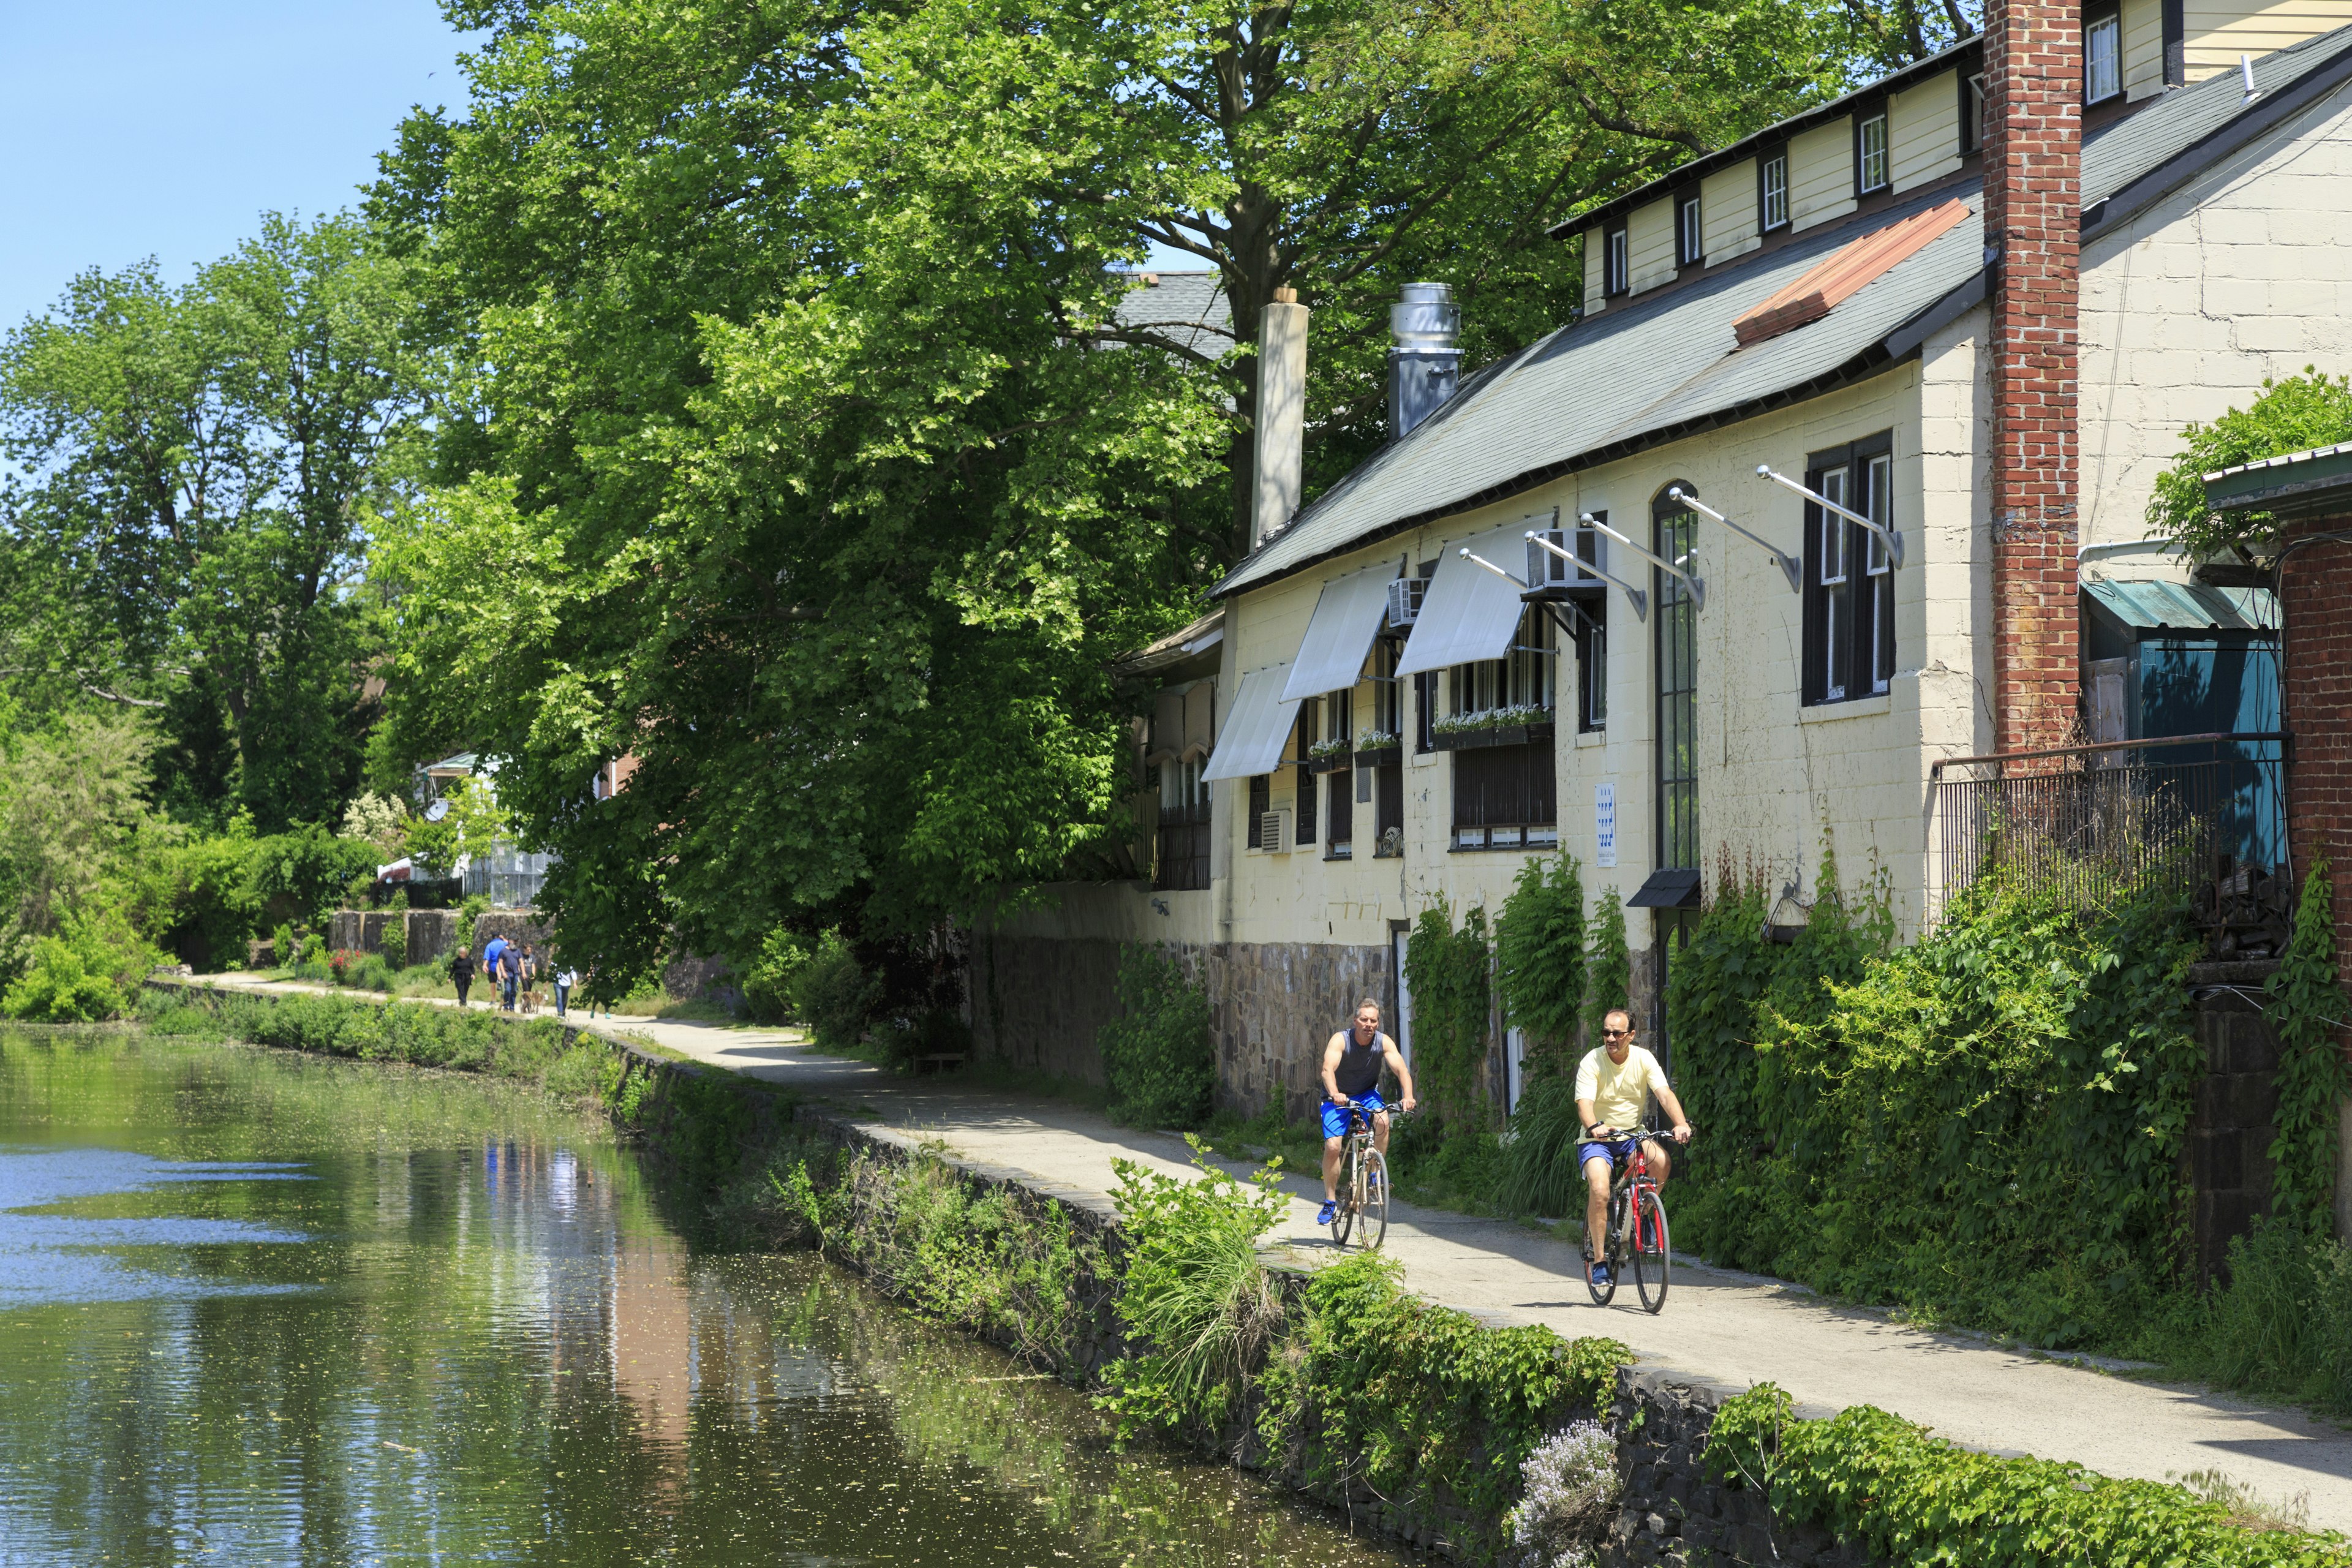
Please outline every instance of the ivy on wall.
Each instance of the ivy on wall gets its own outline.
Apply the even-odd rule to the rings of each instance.
[[[2091,917],[1994,878],[1957,897],[1936,931],[1911,948],[1885,950],[1889,926],[1873,896],[1850,908],[1825,894],[1793,943],[1769,941],[1763,887],[1726,868],[1668,987],[1680,1091],[1706,1141],[1682,1166],[1676,1231],[1708,1257],[1862,1300],[1901,1305],[2052,1344],[2122,1342],[2143,1327],[2170,1287],[2182,1191],[2179,1158],[2202,1059],[2191,1034],[2186,969],[2198,952],[2180,906],[2142,897]]]
[[[1416,1087],[1433,1112],[1452,1130],[1477,1130],[1488,1121],[1476,1089],[1476,1072],[1488,1047],[1492,951],[1484,907],[1467,910],[1458,931],[1453,927],[1448,908],[1441,904],[1423,911],[1408,939],[1405,970],[1412,1007],[1412,1035]]]
[[[1631,986],[1631,963],[1623,913],[1618,892],[1612,888],[1603,893],[1591,916],[1588,934],[1589,960],[1583,1012],[1588,1038],[1598,1041],[1607,1010],[1626,1005]]]
[[[2319,1237],[2332,1229],[2340,1117],[2347,1089],[2345,1061],[2336,1034],[2347,1010],[2337,971],[2331,880],[2324,860],[2311,867],[2301,892],[2289,947],[2268,984],[2281,1050],[2277,1077],[2277,1136],[2269,1152],[2273,1166],[2272,1211],[2273,1219]]]
[[[1563,851],[1549,860],[1530,859],[1524,865],[1501,913],[1496,934],[1496,982],[1507,1026],[1520,1028],[1528,1037],[1527,1069],[1532,1079],[1559,1068],[1575,1042],[1586,980],[1583,894],[1578,860]]]

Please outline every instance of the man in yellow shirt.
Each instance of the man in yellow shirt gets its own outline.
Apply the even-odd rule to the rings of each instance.
[[[1673,1120],[1672,1134],[1676,1144],[1687,1143],[1693,1131],[1654,1055],[1634,1043],[1634,1025],[1626,1008],[1609,1010],[1603,1020],[1603,1045],[1588,1052],[1580,1064],[1575,1085],[1576,1104],[1586,1139],[1578,1145],[1578,1161],[1588,1181],[1587,1251],[1589,1277],[1595,1285],[1610,1284],[1605,1237],[1608,1199],[1616,1166],[1631,1145],[1616,1136],[1644,1124],[1647,1102],[1653,1095]],[[1642,1146],[1649,1168],[1662,1185],[1670,1169],[1666,1153],[1656,1139],[1644,1139]]]

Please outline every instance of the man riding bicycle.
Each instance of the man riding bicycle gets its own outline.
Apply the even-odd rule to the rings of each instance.
[[[1603,1017],[1603,1045],[1587,1052],[1579,1068],[1575,1086],[1576,1105],[1586,1138],[1578,1146],[1578,1162],[1588,1181],[1586,1258],[1590,1281],[1605,1289],[1610,1283],[1606,1234],[1608,1203],[1615,1170],[1628,1158],[1632,1142],[1620,1135],[1643,1125],[1648,1098],[1654,1095],[1673,1120],[1672,1135],[1677,1144],[1688,1142],[1693,1131],[1656,1057],[1634,1043],[1634,1027],[1629,1010],[1612,1007]],[[1666,1152],[1656,1139],[1643,1139],[1641,1145],[1649,1168],[1662,1186],[1670,1172]]]
[[[1401,1110],[1410,1113],[1416,1104],[1411,1072],[1393,1040],[1381,1032],[1381,1010],[1377,1001],[1367,997],[1359,1005],[1351,1027],[1334,1033],[1324,1050],[1320,1077],[1326,1093],[1319,1110],[1325,1137],[1322,1167],[1325,1198],[1316,1224],[1331,1225],[1337,1209],[1337,1184],[1344,1141],[1349,1130],[1348,1109],[1359,1104],[1371,1113],[1374,1146],[1385,1156],[1390,1134],[1390,1117],[1377,1088],[1383,1065],[1396,1074],[1401,1089]]]

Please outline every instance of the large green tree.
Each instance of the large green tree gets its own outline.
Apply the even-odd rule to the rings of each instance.
[[[308,223],[266,215],[258,236],[182,286],[168,285],[152,264],[76,278],[54,309],[24,323],[0,342],[0,449],[16,469],[0,501],[0,670],[35,711],[94,702],[153,710],[163,725],[156,785],[166,800],[201,816],[241,807],[267,830],[294,820],[336,820],[356,779],[370,708],[368,661],[380,647],[361,578],[369,531],[398,489],[422,415],[420,360],[412,344],[404,268],[372,248],[363,226],[345,216]]]
[[[1240,547],[1255,381],[1245,352],[1118,303],[1155,245],[1214,268],[1243,333],[1276,289],[1295,288],[1318,313],[1309,365],[1314,469],[1327,480],[1381,439],[1386,302],[1415,277],[1458,286],[1473,360],[1518,346],[1573,318],[1581,261],[1544,229],[1601,195],[1842,85],[1856,48],[1849,14],[1808,1],[1337,0],[1325,5],[1006,0],[567,0],[450,5],[454,21],[491,29],[460,114],[418,113],[404,127],[370,209],[429,282],[469,384],[467,416],[441,426],[442,486],[376,556],[400,626],[393,745],[413,758],[466,744],[502,759],[500,795],[563,863],[549,888],[569,947],[617,973],[645,969],[673,923],[700,949],[749,953],[775,922],[848,898],[904,926],[1115,848],[1127,775],[1123,712],[1105,663],[1187,614]],[[592,770],[625,752],[641,765],[616,799],[592,798]]]

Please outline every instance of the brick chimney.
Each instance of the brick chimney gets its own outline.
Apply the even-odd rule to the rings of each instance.
[[[1984,217],[1987,247],[1998,255],[1996,289],[1991,302],[1992,516],[1996,626],[1994,703],[1997,749],[2010,751],[2068,744],[2076,738],[2079,683],[2077,557],[2077,333],[2082,72],[2080,7],[2071,0],[1989,0],[1985,33]]]

